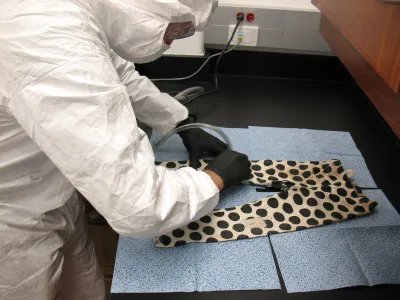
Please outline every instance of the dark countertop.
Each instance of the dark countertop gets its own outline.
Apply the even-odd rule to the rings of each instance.
[[[200,98],[196,102],[198,114],[198,121],[219,126],[230,127],[264,126],[271,127],[301,128],[350,132],[354,141],[364,157],[372,175],[379,188],[383,191],[400,213],[400,144],[367,98],[355,83],[341,83],[303,80],[273,79],[254,77],[232,76],[220,76],[220,89],[216,93]],[[194,293],[152,294],[111,294],[111,300],[134,299],[161,299],[165,300],[174,299],[190,300],[217,299],[224,297],[228,299],[300,299],[353,299],[359,297],[370,299],[383,298],[387,299],[396,298],[400,295],[400,285],[385,285],[372,287],[358,287],[329,291],[289,294],[285,291],[284,284],[281,277],[282,290],[223,292]],[[196,85],[192,82],[183,84],[165,83],[159,85],[163,91],[178,91],[186,87]]]

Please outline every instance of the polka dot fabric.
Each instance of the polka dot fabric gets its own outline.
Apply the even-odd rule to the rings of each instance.
[[[155,238],[155,247],[173,247],[196,242],[201,242],[205,243],[245,239],[266,236],[272,234],[300,230],[329,224],[353,218],[371,213],[377,203],[367,198],[350,178],[351,172],[345,172],[339,160],[333,160],[322,162],[306,162],[262,160],[264,161],[253,161],[251,167],[253,177],[242,183],[277,188],[283,191],[272,196],[239,206],[216,210],[197,221],[175,230],[170,233]],[[188,166],[188,161],[160,163],[165,167],[175,169]],[[207,161],[201,161],[201,169],[205,169]]]

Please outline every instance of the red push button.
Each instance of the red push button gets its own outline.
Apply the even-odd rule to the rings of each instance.
[[[255,18],[255,17],[254,13],[248,13],[246,17],[246,20],[249,22],[253,22]]]

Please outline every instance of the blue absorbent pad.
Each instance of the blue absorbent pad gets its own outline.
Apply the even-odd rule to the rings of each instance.
[[[348,220],[317,228],[285,234],[273,235],[271,239],[288,292],[299,292],[325,290],[360,285],[373,285],[381,283],[394,283],[400,280],[400,267],[397,263],[399,273],[390,272],[380,275],[387,266],[391,270],[390,265],[396,265],[390,253],[391,249],[397,249],[391,254],[399,256],[400,245],[391,240],[389,235],[394,236],[396,231],[400,233],[400,216],[381,190],[363,190],[364,194],[378,203],[372,214],[350,220]],[[377,254],[382,250],[382,254],[374,259],[361,261],[360,257],[364,258],[371,253]],[[372,264],[382,264],[381,260],[385,261],[387,254],[388,260],[379,270]],[[356,244],[360,251],[354,251]],[[384,242],[386,238],[390,239]]]
[[[375,227],[351,229],[346,230],[346,237],[354,254],[356,256],[359,263],[363,268],[363,272],[368,280],[369,285],[388,284],[400,284],[400,226],[389,226],[387,227]]]
[[[329,229],[317,228],[283,234],[271,235],[271,240],[288,293],[327,290],[361,285],[370,286],[378,284],[400,284],[400,226],[386,226],[363,228],[354,228],[340,229],[329,226]]]
[[[256,160],[261,159],[294,160],[302,161],[319,160],[340,159],[346,169],[351,169],[355,171],[354,179],[359,186],[365,188],[375,188],[377,187],[372,177],[360,152],[357,148],[350,134],[346,132],[326,131],[316,130],[285,128],[255,127],[250,127],[249,129],[235,128],[221,128],[229,137],[232,142],[234,150],[247,154],[250,159]],[[159,149],[155,149],[155,156],[157,161],[182,160],[187,160],[188,156],[187,152],[179,136],[175,135],[169,139]],[[155,131],[152,138],[152,142],[158,140],[161,135]],[[212,133],[216,136],[219,134]]]
[[[182,247],[164,249],[154,248],[152,239],[139,239],[120,237],[112,287],[112,293],[139,293],[207,291],[230,290],[279,289],[280,286],[268,238],[261,238],[232,242],[204,244],[199,243],[189,244]],[[348,239],[359,240],[361,248],[363,239],[359,238],[365,226],[380,226],[371,233],[377,235],[389,225],[397,225],[399,221],[397,213],[381,191],[366,191],[367,195],[379,203],[376,214],[371,216],[313,229],[291,233],[271,236],[285,282],[289,292],[331,289],[355,285],[370,285],[379,280],[366,271],[350,248]],[[305,161],[314,160],[340,159],[347,169],[352,169],[356,172],[355,179],[360,186],[372,188],[376,186],[361,155],[353,141],[349,133],[296,129],[252,127],[248,129],[222,128],[232,141],[235,150],[248,154],[251,159],[284,159]],[[254,188],[241,186],[222,192],[219,207],[231,207],[266,197],[272,194],[256,192]],[[179,136],[175,135],[160,148],[155,151],[156,160],[161,161],[188,159],[187,153]],[[387,272],[395,279],[396,272]],[[387,234],[396,234],[394,228]],[[377,260],[378,267],[381,262]]]
[[[288,293],[299,292],[326,290],[341,288],[350,286],[367,285],[368,283],[350,247],[344,234],[345,229],[333,229],[321,231],[317,228],[295,232],[275,235],[270,237],[284,281]]]
[[[145,293],[168,292],[214,291],[227,290],[259,290],[280,289],[280,285],[268,238],[262,238],[230,242],[204,244],[196,243],[174,248],[154,248],[152,239],[141,239],[121,237],[119,241],[112,286],[112,293]],[[242,187],[228,189],[222,193],[219,207],[229,207],[243,204],[250,201],[260,199],[271,194],[258,192],[254,189]]]

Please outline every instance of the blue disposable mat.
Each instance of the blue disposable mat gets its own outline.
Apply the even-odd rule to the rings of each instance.
[[[154,248],[152,239],[138,239],[126,237],[120,237],[119,241],[114,270],[111,293],[148,293],[171,292],[190,292],[196,290],[195,271],[192,254],[187,247],[180,247],[168,249],[160,249]]]
[[[112,286],[112,293],[140,293],[173,292],[209,291],[230,290],[256,290],[281,289],[268,238],[262,238],[223,243],[197,244],[190,244],[180,247],[164,249],[154,248],[152,239],[140,239],[121,237],[119,241]],[[239,205],[268,196],[270,193],[260,193],[251,188],[240,187],[226,190],[221,195],[219,207],[229,207]]]
[[[329,226],[325,227],[331,229],[320,230],[320,228],[309,229],[296,232],[272,235],[271,240],[288,293],[299,292],[326,290],[369,284],[354,254],[351,249],[344,232],[351,229],[335,229]]]
[[[360,265],[363,266],[363,271],[370,285],[387,284],[400,284],[400,226],[388,226],[386,227],[377,227],[350,229],[346,231],[346,237],[351,247],[352,251],[355,255]]]
[[[272,244],[277,257],[279,266],[288,292],[303,292],[335,289],[344,287],[364,285],[369,286],[379,284],[393,284],[400,283],[400,226],[382,226],[380,227],[339,229],[331,227],[324,230],[317,228],[271,236]]]
[[[378,206],[374,210],[372,214],[349,220],[332,224],[331,226],[337,228],[347,228],[368,227],[379,226],[400,225],[400,216],[396,210],[381,190],[363,190],[363,192],[366,196],[372,200],[377,200]]]
[[[255,127],[250,127],[248,135],[250,140],[250,153],[247,152],[252,159],[266,159],[308,161],[313,160],[319,161],[333,159],[340,159],[346,169],[351,169],[355,171],[354,179],[359,186],[365,188],[375,188],[377,187],[372,177],[360,152],[356,146],[350,134],[346,132],[326,131],[316,130],[285,128]]]

